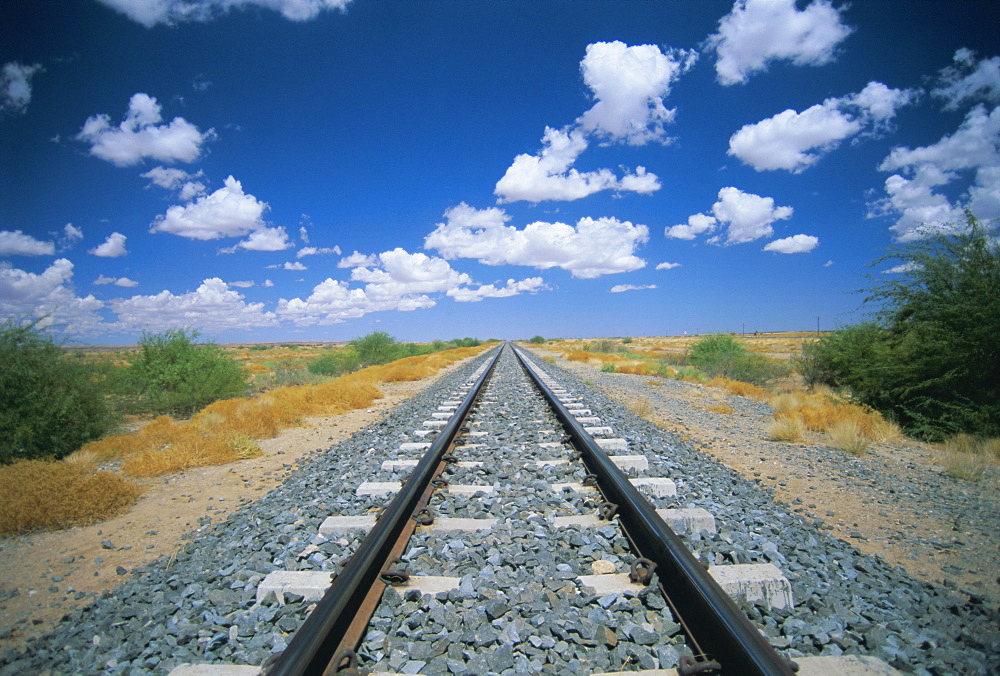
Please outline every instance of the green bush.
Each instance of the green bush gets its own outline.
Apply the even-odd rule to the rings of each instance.
[[[687,354],[687,362],[709,375],[722,377],[758,385],[762,385],[780,375],[781,368],[762,356],[751,353],[738,341],[731,336],[723,334],[713,334],[700,339],[692,344]]]
[[[37,332],[34,324],[19,326],[10,321],[0,326],[0,463],[7,464],[17,460],[48,457],[61,458],[76,450],[83,444],[98,438],[112,429],[119,421],[107,396],[110,366],[88,363],[82,357],[67,354],[48,337]]]
[[[983,437],[1000,436],[1000,295],[1000,243],[968,212],[966,226],[949,233],[938,233],[896,248],[876,262],[899,259],[903,273],[888,280],[880,279],[869,292],[866,301],[878,304],[877,321],[841,330],[824,338],[805,350],[802,362],[807,379],[850,389],[857,399],[896,420],[908,433],[934,441],[961,432]]]
[[[332,351],[324,354],[309,364],[307,368],[310,373],[329,376],[340,376],[357,370],[360,366],[360,360],[357,353],[353,351]]]
[[[527,342],[534,344],[544,344],[546,341],[546,339],[540,335],[536,335],[528,340]]]
[[[350,346],[355,351],[362,366],[384,364],[406,355],[400,354],[399,346],[391,335],[383,331],[376,331],[351,341]]]
[[[179,329],[156,334],[143,333],[139,341],[140,350],[130,363],[125,374],[126,390],[136,411],[162,414],[189,415],[216,400],[243,396],[247,389],[248,374],[241,364],[228,356],[215,344],[195,344],[198,332]]]

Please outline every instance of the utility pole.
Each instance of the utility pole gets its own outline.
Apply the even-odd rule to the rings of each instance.
[[[817,331],[816,329],[817,337],[818,337],[820,333],[820,318],[821,318],[818,314],[817,319]]]

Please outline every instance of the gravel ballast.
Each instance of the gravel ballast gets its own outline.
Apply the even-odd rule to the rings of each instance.
[[[462,586],[444,596],[412,598],[389,589],[362,648],[365,658],[377,668],[412,673],[587,673],[614,668],[670,667],[689,649],[658,592],[612,599],[564,592],[596,559],[624,565],[628,546],[615,525],[593,531],[551,529],[540,513],[582,514],[591,507],[578,497],[551,493],[549,483],[582,480],[582,469],[557,466],[524,471],[525,449],[562,438],[540,433],[541,400],[513,404],[524,392],[505,362],[482,409],[491,411],[489,470],[459,468],[448,477],[451,484],[490,484],[497,492],[490,496],[448,498],[435,507],[441,516],[501,518],[504,524],[488,534],[417,535],[405,557],[420,573],[459,576]],[[383,420],[300,465],[279,488],[220,523],[205,526],[175,555],[134,571],[132,579],[64,620],[57,630],[0,659],[0,674],[51,673],[165,673],[180,663],[260,664],[285,647],[311,606],[293,597],[255,604],[256,586],[267,573],[278,570],[331,570],[357,546],[362,534],[317,537],[319,524],[330,514],[357,515],[376,511],[386,499],[353,494],[360,482],[402,480],[407,472],[382,471],[381,461],[400,457],[399,443],[422,440],[412,433],[473,373],[485,356],[463,366],[398,407]],[[656,499],[655,507],[703,507],[715,515],[719,533],[685,535],[690,547],[708,564],[773,562],[791,581],[796,607],[786,611],[747,606],[747,612],[774,644],[791,655],[873,654],[905,673],[986,674],[1000,671],[996,634],[997,612],[976,599],[922,583],[816,528],[815,524],[774,501],[771,492],[738,476],[668,432],[641,419],[560,368],[534,360],[568,388],[629,443],[629,453],[646,454],[651,466],[642,476],[669,476],[678,483],[678,497]],[[444,643],[427,628],[454,636]]]

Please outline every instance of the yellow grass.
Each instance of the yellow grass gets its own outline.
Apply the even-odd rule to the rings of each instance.
[[[1000,438],[981,439],[967,434],[959,434],[945,440],[941,448],[941,453],[938,459],[944,466],[947,472],[953,477],[973,482],[980,481],[993,468],[1000,464]]]
[[[142,491],[138,487],[117,474],[105,471],[95,473],[84,465],[62,462],[36,461],[22,461],[0,468],[0,485],[5,487],[0,493],[0,537],[42,529],[55,529],[99,521],[134,503]]]
[[[837,448],[853,455],[862,455],[866,453],[872,441],[862,428],[862,423],[855,419],[845,419],[837,422],[828,429],[828,433],[832,445]]]
[[[110,460],[122,459],[122,472],[132,476],[147,477],[187,470],[194,467],[221,464],[260,455],[259,446],[252,440],[273,437],[283,429],[300,424],[305,417],[338,414],[369,406],[382,395],[376,383],[418,380],[433,374],[454,361],[477,353],[485,348],[458,348],[460,349],[401,359],[386,365],[375,366],[315,385],[299,385],[276,388],[259,397],[222,400],[210,404],[188,421],[177,421],[162,415],[134,433],[111,436],[88,444],[68,458],[70,462],[91,467]]]
[[[885,443],[902,439],[902,433],[896,425],[882,417],[878,412],[868,407],[846,402],[827,394],[783,393],[770,397],[770,404],[777,409],[774,416],[777,421],[796,420],[807,430],[827,434],[835,447],[856,454],[865,453],[870,442]]]
[[[774,421],[769,428],[767,439],[771,441],[775,441],[791,443],[801,442],[806,430],[803,422],[799,418],[786,417]]]
[[[767,391],[757,386],[752,384],[721,377],[717,377],[710,380],[707,385],[724,389],[732,394],[760,400],[766,400],[771,396]]]
[[[653,415],[654,411],[650,401],[646,398],[641,398],[630,403],[628,407],[633,413],[642,418],[650,420]]]
[[[734,410],[729,405],[722,404],[705,407],[697,407],[709,411],[722,414],[733,414]]]

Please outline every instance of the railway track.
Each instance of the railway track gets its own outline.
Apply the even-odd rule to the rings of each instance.
[[[989,644],[979,639],[994,617],[987,608],[961,602],[821,533],[756,487],[602,397],[586,384],[528,354],[536,369],[554,375],[545,388],[564,405],[561,421],[509,346],[477,358],[394,410],[393,414],[303,464],[281,486],[217,524],[206,524],[178,552],[137,572],[127,583],[65,619],[56,632],[31,643],[25,652],[0,656],[0,676],[29,673],[199,674],[394,673],[444,674],[569,674],[788,673],[793,667],[768,644],[793,657],[801,675],[894,673],[875,659],[849,656],[876,655],[922,673],[991,674]],[[626,579],[640,557],[657,564],[648,583]],[[350,586],[354,591],[332,615],[321,609]],[[403,560],[389,567],[387,585],[375,560],[399,554]],[[422,488],[407,480],[439,474],[446,484]],[[598,451],[588,450],[563,423],[582,428]],[[710,611],[689,604],[693,595],[723,608]],[[658,545],[661,521],[677,532]],[[733,594],[738,616],[727,616],[728,594]],[[406,512],[427,509],[419,518],[432,524],[419,525]],[[681,542],[691,553],[661,552]],[[749,631],[749,648],[732,647]],[[482,393],[473,401],[472,386],[481,381]],[[697,580],[684,582],[686,566]],[[484,368],[499,356],[490,376]],[[642,561],[639,576],[653,566]]]
[[[333,574],[316,571],[274,571],[257,590],[257,602],[290,596],[318,603],[289,643],[263,670],[268,675],[435,673],[613,673],[625,670],[676,669],[676,674],[793,674],[800,666],[779,654],[731,598],[730,592],[766,605],[791,605],[790,586],[771,564],[706,567],[668,524],[686,532],[715,531],[712,516],[703,510],[658,509],[649,501],[670,502],[676,490],[671,478],[654,475],[647,455],[630,453],[626,441],[590,411],[580,397],[551,379],[517,348],[503,345],[392,454],[380,463],[380,473],[359,484],[354,493],[386,500],[378,513],[334,515],[324,521],[319,537],[336,538],[361,530],[368,534]]]

